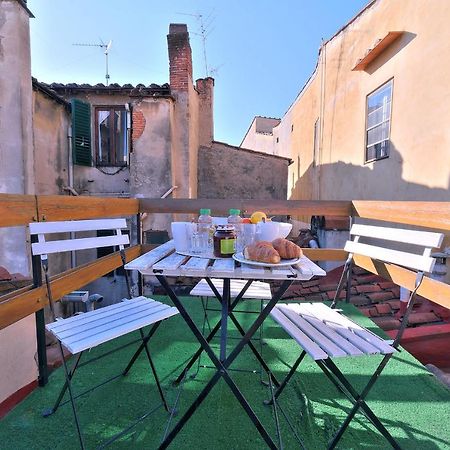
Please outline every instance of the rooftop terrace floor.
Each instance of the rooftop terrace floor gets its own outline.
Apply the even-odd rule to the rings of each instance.
[[[405,350],[393,357],[368,397],[368,403],[404,449],[450,449],[450,391],[436,380],[421,364]],[[129,375],[118,379],[77,400],[78,407],[87,447],[94,448],[156,405],[159,400],[154,382],[148,370],[148,362],[142,354]],[[306,449],[323,449],[330,438],[339,427],[350,408],[350,404],[325,377],[312,360],[306,359],[280,398],[281,405],[292,421]],[[65,405],[49,418],[43,419],[39,413],[54,402],[63,380],[63,373],[61,367],[51,374],[49,384],[43,388],[38,388],[0,422],[0,449],[77,449],[78,445],[70,405]],[[263,449],[265,445],[254,427],[229,390],[228,386],[221,380],[170,446],[175,449]],[[152,340],[153,355],[170,403],[174,402],[178,391],[170,384],[197,346],[197,342],[179,315],[163,323]],[[269,318],[265,323],[265,337],[264,356],[275,375],[281,378],[298,356],[299,347]],[[156,449],[162,437],[168,416],[161,407],[125,436],[114,443],[110,448],[121,449]],[[124,368],[134,350],[129,347],[90,365],[79,368],[73,387],[78,392],[100,381],[118,373]],[[232,372],[232,376],[274,438],[276,438],[272,409],[261,404],[269,395],[268,389],[259,383],[259,374]],[[357,415],[345,433],[338,448],[345,449],[384,449],[390,446],[362,415]],[[335,360],[354,385],[362,387],[379,362],[379,356]],[[190,378],[184,383],[181,397],[180,414],[186,409],[212,375],[213,370],[201,369],[195,380]],[[343,305],[349,316],[378,333],[384,333],[352,305]],[[284,449],[300,448],[285,420],[280,417]],[[246,348],[232,367],[256,369],[258,365],[250,351]],[[182,298],[200,324],[202,312],[198,299]],[[89,356],[93,356],[118,345],[117,341],[92,350]],[[254,318],[249,314],[240,314],[241,322],[248,326]],[[243,307],[255,308],[255,302],[247,301]],[[218,316],[214,312],[210,322],[215,323]],[[129,335],[120,340],[124,342],[131,340]],[[157,299],[170,303],[166,297]],[[203,356],[202,363],[207,363],[207,358]],[[213,346],[218,349],[218,339]]]

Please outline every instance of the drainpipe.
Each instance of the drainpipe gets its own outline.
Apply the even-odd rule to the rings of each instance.
[[[131,142],[131,107],[130,103],[125,103],[125,109],[127,113],[127,157],[128,167],[130,163],[130,153],[132,149]]]
[[[74,180],[73,171],[73,165],[72,142],[72,125],[69,123],[67,139],[68,137],[68,185],[69,183],[68,189],[72,194],[75,192],[73,184],[73,178]],[[71,253],[71,267],[72,269],[76,267],[76,255],[73,250]],[[70,232],[70,238],[73,239],[75,238],[75,232]]]

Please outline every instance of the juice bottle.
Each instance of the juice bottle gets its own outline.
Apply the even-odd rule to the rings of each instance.
[[[229,212],[229,216],[227,220],[228,224],[233,225],[235,229],[236,235],[236,247],[234,251],[239,252],[243,250],[243,244],[242,223],[242,219],[240,216],[240,212],[242,212],[238,209],[230,209]]]
[[[200,209],[200,215],[198,219],[198,231],[200,242],[200,246],[203,252],[208,253],[212,248],[212,224],[211,209]]]

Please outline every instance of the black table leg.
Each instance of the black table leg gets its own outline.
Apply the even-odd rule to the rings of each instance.
[[[266,306],[247,332],[230,354],[223,362],[219,360],[200,331],[197,327],[168,283],[165,277],[161,275],[156,275],[158,279],[177,308],[185,321],[198,340],[201,346],[206,352],[217,369],[216,373],[201,392],[166,438],[159,448],[163,449],[167,448],[208,394],[220,378],[222,376],[268,446],[272,449],[278,449],[270,436],[241,392],[229,375],[227,369],[237,357],[266,318],[288,288],[292,284],[293,280],[286,280]]]

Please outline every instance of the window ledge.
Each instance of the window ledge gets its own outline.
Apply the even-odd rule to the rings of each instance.
[[[401,37],[404,33],[404,31],[391,31],[383,38],[378,40],[374,46],[366,52],[366,55],[362,59],[358,60],[357,64],[353,67],[352,71],[360,71],[365,70],[368,65],[373,61],[385,50],[394,42]]]

